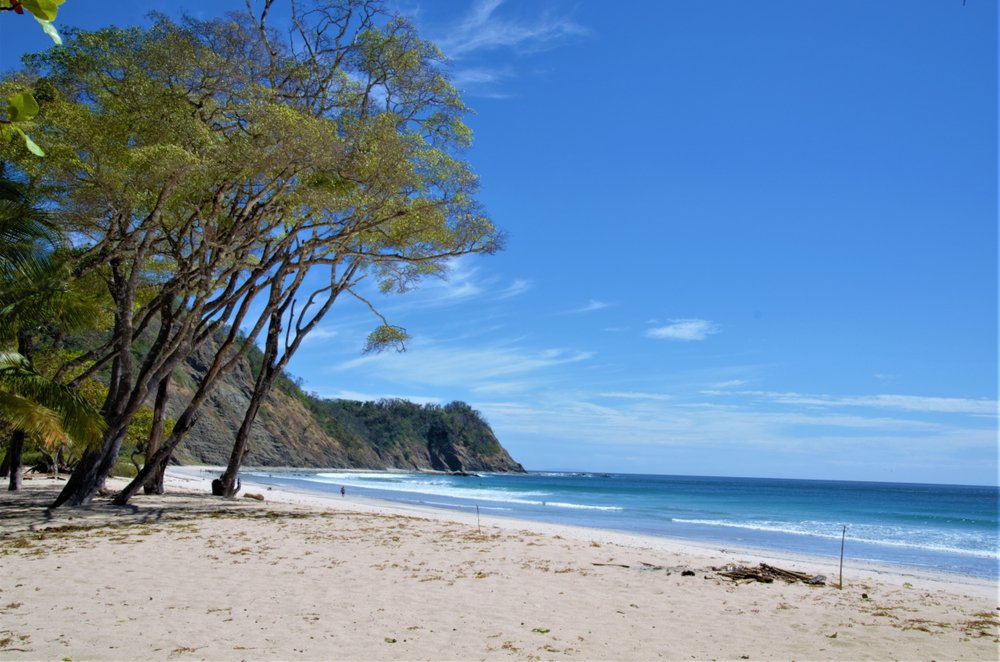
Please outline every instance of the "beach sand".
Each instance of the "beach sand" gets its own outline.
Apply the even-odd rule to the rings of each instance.
[[[90,508],[44,511],[63,483],[41,477],[26,481],[23,493],[0,493],[0,659],[7,660],[335,660],[457,660],[502,659],[589,660],[762,660],[997,660],[999,601],[995,582],[915,573],[892,568],[846,566],[844,590],[836,589],[837,569],[828,559],[773,557],[750,550],[721,550],[626,534],[494,518],[477,521],[475,515],[421,510],[347,495],[325,498],[244,484],[245,492],[261,494],[264,502],[242,497],[224,500],[208,496],[208,475],[170,472],[167,496],[137,496],[130,507],[118,509],[99,497]],[[785,582],[736,584],[711,570],[730,562],[756,566],[760,561],[829,578],[825,587]]]

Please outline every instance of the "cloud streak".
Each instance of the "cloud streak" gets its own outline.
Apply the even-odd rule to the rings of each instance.
[[[336,365],[333,369],[339,372],[363,371],[367,376],[372,375],[397,383],[404,383],[428,387],[467,388],[473,391],[498,393],[520,391],[537,387],[542,374],[561,366],[587,361],[594,356],[593,352],[559,348],[536,350],[500,345],[472,348],[440,345],[425,339],[415,339],[406,353],[390,353],[362,356]]]
[[[615,391],[613,392],[603,392],[598,395],[604,398],[613,398],[631,400],[642,400],[665,401],[673,400],[673,396],[667,394],[638,392],[632,391]]]
[[[579,308],[568,311],[571,314],[579,314],[593,312],[605,309],[611,306],[611,303],[593,299],[590,299],[587,304]]]
[[[500,291],[497,295],[497,299],[505,299],[517,296],[528,290],[532,287],[532,283],[530,281],[523,279],[515,279],[509,286]]]
[[[651,338],[684,341],[698,341],[705,340],[709,336],[717,333],[721,330],[718,324],[707,320],[697,319],[675,319],[668,325],[654,328],[647,331],[646,335]]]
[[[473,53],[504,48],[522,52],[529,52],[545,50],[568,37],[587,34],[588,30],[565,17],[546,12],[531,19],[517,19],[498,16],[498,11],[504,0],[479,0],[461,20],[447,30],[446,35],[438,41],[444,52],[453,58],[459,59]]]
[[[950,448],[989,448],[995,444],[995,431],[988,424],[971,427],[944,422],[886,415],[870,416],[841,411],[805,410],[786,411],[762,409],[745,403],[676,402],[624,392],[619,403],[598,404],[587,398],[560,397],[557,393],[531,402],[515,401],[475,402],[474,406],[485,413],[501,437],[505,435],[591,444],[597,447],[631,446],[760,449],[795,453],[870,445],[902,452],[932,452],[943,444]]]
[[[890,394],[884,394],[865,396],[846,396],[814,395],[791,392],[749,391],[719,392],[705,390],[705,394],[722,395],[736,395],[762,398],[775,403],[820,408],[843,407],[858,407],[930,413],[963,414],[997,416],[998,404],[996,400]]]

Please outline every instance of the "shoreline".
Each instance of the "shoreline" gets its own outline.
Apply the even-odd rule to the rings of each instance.
[[[826,575],[828,584],[836,584],[839,579],[839,558],[734,544],[721,545],[706,542],[663,536],[636,533],[615,529],[551,523],[512,516],[482,514],[477,517],[481,523],[508,530],[524,529],[547,534],[559,535],[584,542],[595,541],[664,552],[702,556],[717,564],[754,565],[761,562],[773,565],[786,564],[797,570],[809,568],[811,573]],[[999,600],[1000,585],[989,578],[979,576],[891,563],[853,560],[845,555],[844,576],[845,588],[849,587],[852,577],[857,581],[881,581],[901,586],[907,584],[935,591],[943,591]],[[346,500],[332,493],[283,487],[277,488],[251,479],[244,479],[242,492],[261,492],[268,499],[283,503],[339,509],[357,507],[364,512],[415,516],[470,525],[476,524],[477,516],[471,512],[405,503],[349,494]],[[226,467],[205,465],[170,466],[166,475],[178,480],[203,481],[197,487],[211,493],[210,480],[218,476]],[[344,473],[374,473],[368,470],[338,470]],[[297,470],[291,467],[278,470]],[[411,472],[386,472],[406,474]]]
[[[46,510],[62,482],[37,476],[26,480],[23,492],[0,492],[0,550],[6,581],[0,588],[0,656],[5,660],[69,659],[132,660],[516,660],[785,659],[840,660],[927,659],[978,660],[995,658],[1000,632],[996,586],[958,584],[953,578],[922,578],[885,569],[845,568],[845,588],[838,591],[824,565],[808,557],[791,559],[603,530],[511,519],[408,506],[350,495],[316,495],[246,482],[241,496],[225,500],[209,495],[213,468],[168,470],[165,495],[138,495],[128,507],[115,507],[105,496],[84,507]],[[827,574],[828,584],[733,581],[716,570],[727,561],[755,565],[773,559],[782,569]],[[124,479],[112,479],[109,489],[124,487]]]

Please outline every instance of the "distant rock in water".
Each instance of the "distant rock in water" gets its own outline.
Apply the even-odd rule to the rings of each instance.
[[[523,467],[511,458],[480,414],[463,402],[454,402],[444,406],[416,404],[405,400],[382,400],[375,402],[320,399],[305,393],[292,379],[281,377],[256,418],[245,466],[325,467],[416,471],[477,472],[524,472]],[[204,404],[200,418],[174,455],[181,463],[227,464],[231,447],[249,400],[261,354],[253,352],[219,383],[212,397]],[[195,353],[175,375],[170,416],[177,417],[207,367],[209,347]]]

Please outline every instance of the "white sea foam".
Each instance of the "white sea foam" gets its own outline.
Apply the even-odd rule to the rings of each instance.
[[[958,533],[948,534],[937,531],[905,529],[898,527],[867,525],[848,526],[848,540],[869,544],[936,552],[996,560],[1000,560],[1000,552],[996,547],[996,539],[985,539],[979,535]],[[749,521],[744,522],[728,520],[672,518],[674,522],[816,537],[825,539],[838,540],[842,537],[839,526],[828,522],[809,521],[797,522]],[[922,542],[911,542],[917,538]],[[900,539],[906,537],[911,540]]]
[[[460,508],[470,510],[478,508],[483,511],[494,511],[511,512],[515,509],[496,506],[483,506],[445,502],[431,501],[422,501],[421,504],[449,508]]]
[[[457,486],[451,478],[445,476],[401,474],[363,473],[343,472],[345,473],[321,473],[310,476],[296,476],[298,480],[328,484],[343,484],[368,489],[462,499],[472,501],[480,501],[581,510],[614,511],[622,511],[623,507],[607,506],[544,500],[552,493],[543,491],[512,491],[501,489],[480,489]]]
[[[340,472],[335,473],[331,472],[320,473],[303,476],[300,478],[316,479],[320,478],[341,481],[374,480],[378,481],[397,482],[406,481],[412,478],[412,474],[378,473]]]
[[[591,505],[577,504],[562,502],[543,502],[541,505],[564,508],[575,509],[595,510],[602,511],[623,511],[623,507],[611,506],[605,506]]]

